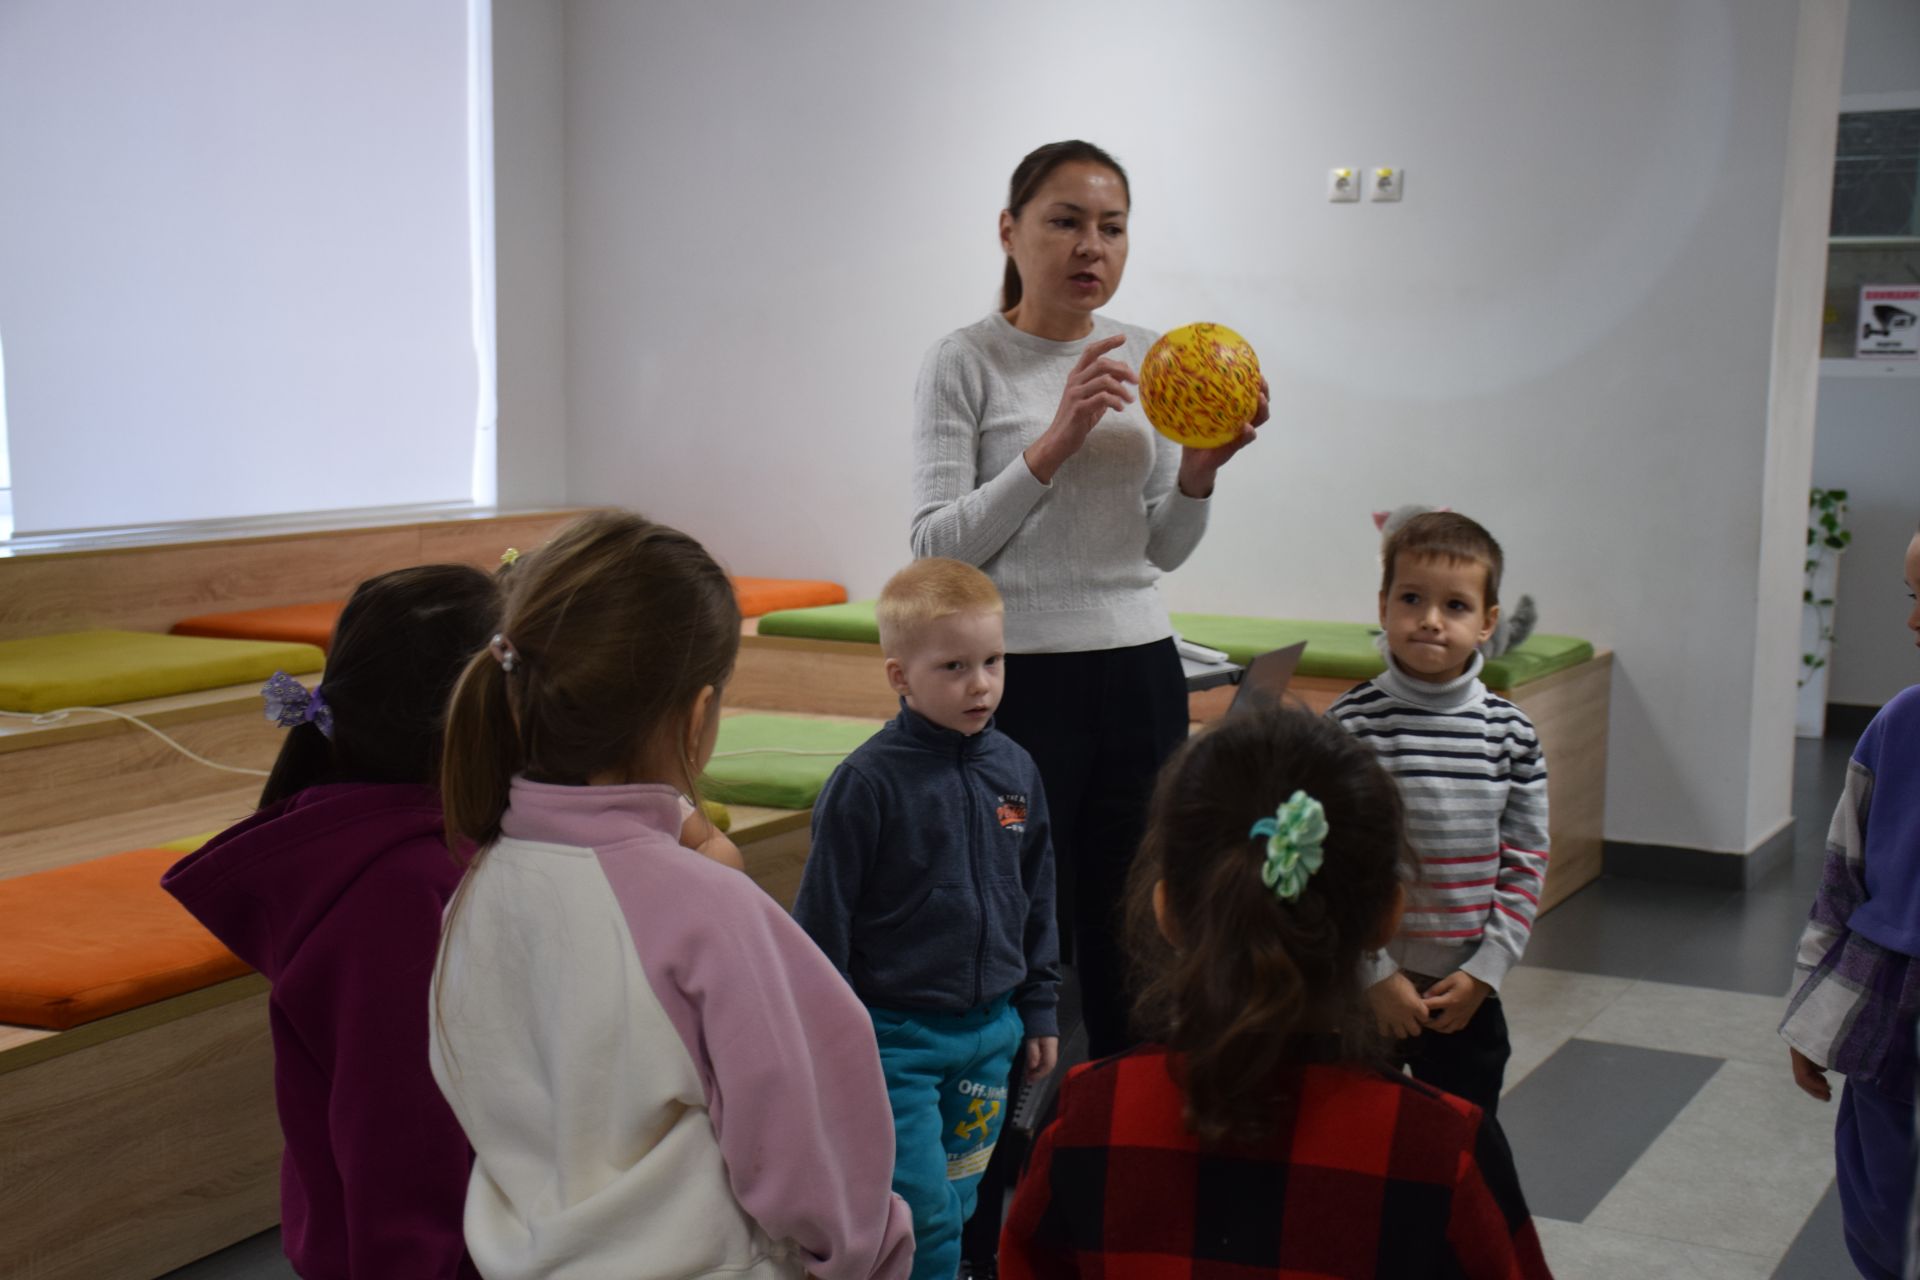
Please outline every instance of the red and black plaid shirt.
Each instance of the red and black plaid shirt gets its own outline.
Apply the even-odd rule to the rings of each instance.
[[[1182,1121],[1182,1100],[1165,1047],[1150,1047],[1075,1069],[1063,1086],[1058,1118],[1038,1140],[1003,1233],[999,1270],[1005,1280],[1081,1276],[1115,1280],[1252,1280],[1257,1277],[1419,1277],[1524,1280],[1550,1276],[1502,1132],[1478,1107],[1408,1078],[1352,1065],[1309,1065],[1290,1069],[1283,1120],[1272,1138],[1254,1147],[1203,1150]]]

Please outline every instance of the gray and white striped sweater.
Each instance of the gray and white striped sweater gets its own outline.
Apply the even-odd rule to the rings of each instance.
[[[1327,715],[1370,746],[1401,787],[1410,841],[1421,863],[1422,880],[1408,887],[1408,911],[1391,946],[1369,958],[1364,979],[1370,985],[1401,969],[1437,977],[1462,969],[1498,990],[1507,971],[1521,959],[1537,911],[1549,859],[1547,768],[1534,726],[1517,706],[1487,691],[1479,677],[1483,659],[1476,653],[1465,675],[1441,686],[1413,680],[1395,667],[1339,697]]]

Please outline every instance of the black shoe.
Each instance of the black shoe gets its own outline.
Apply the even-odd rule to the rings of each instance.
[[[998,1272],[996,1259],[977,1263],[963,1260],[959,1272],[959,1280],[997,1280]]]

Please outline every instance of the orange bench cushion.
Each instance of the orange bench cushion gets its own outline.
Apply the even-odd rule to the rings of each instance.
[[[329,601],[195,616],[179,621],[170,629],[174,635],[305,643],[327,650],[344,601]]]
[[[849,597],[844,587],[832,582],[748,577],[732,577],[732,582],[742,616],[750,618],[773,612],[844,603]]]
[[[142,849],[0,881],[0,1023],[62,1030],[244,975],[251,971],[159,886],[160,877],[181,855],[166,849]]]

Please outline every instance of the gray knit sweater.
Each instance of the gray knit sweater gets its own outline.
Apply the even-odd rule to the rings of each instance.
[[[1549,858],[1547,765],[1533,724],[1519,707],[1487,691],[1479,676],[1484,659],[1475,652],[1464,675],[1444,685],[1427,684],[1404,675],[1390,659],[1385,673],[1348,691],[1333,703],[1327,715],[1372,748],[1402,790],[1409,839],[1420,860],[1422,876],[1409,890],[1401,931],[1385,952],[1374,953],[1362,967],[1369,986],[1403,969],[1438,979],[1460,968],[1498,990],[1507,971],[1521,959],[1537,912]]]
[[[1205,532],[1208,505],[1176,490],[1181,448],[1154,432],[1137,403],[1102,418],[1082,447],[1045,486],[1036,479],[1021,455],[1053,422],[1068,375],[1088,344],[1120,332],[1128,341],[1111,355],[1137,369],[1156,337],[1152,332],[1097,316],[1089,337],[1061,343],[1021,332],[998,313],[940,339],[924,360],[915,393],[915,451],[911,545],[916,557],[948,556],[979,566],[995,581],[1005,601],[1007,649],[1018,654],[1086,651],[1146,644],[1171,635],[1167,613],[1154,584],[1159,575],[1184,563]]]

